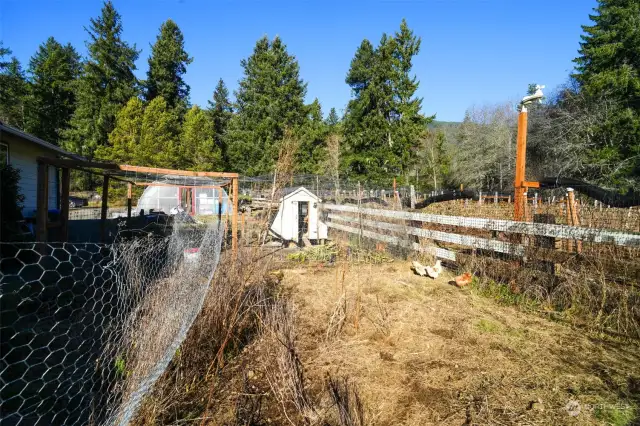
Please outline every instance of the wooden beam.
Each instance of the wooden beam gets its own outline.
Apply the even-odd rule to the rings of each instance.
[[[238,173],[222,172],[201,172],[193,171],[158,168],[137,166],[125,165],[116,166],[121,170],[133,172],[154,174],[163,175],[176,175],[187,176],[208,177],[231,178],[235,178],[239,177]]]
[[[109,180],[109,176],[105,175],[103,178],[102,196],[101,215],[100,223],[101,233],[101,241],[104,242],[106,241],[106,223],[108,208],[108,200]]]
[[[232,253],[235,259],[238,252],[238,208],[239,204],[238,195],[238,177],[232,179],[232,194],[233,200],[232,223]]]
[[[70,175],[70,168],[62,168],[61,190],[61,205],[60,224],[61,222],[60,231],[60,237],[62,242],[68,242],[68,229],[69,207]]]
[[[132,185],[133,184],[129,183],[127,189],[127,218],[131,219],[132,205]]]
[[[37,168],[37,190],[36,225],[36,241],[41,242],[47,242],[48,211],[49,181],[48,171],[49,167],[45,162],[38,161]]]
[[[191,188],[206,188],[221,189],[228,185],[187,185],[177,184],[165,183],[145,182],[141,182],[139,183],[135,183],[136,186],[151,186],[168,187]]]
[[[529,181],[523,181],[521,185],[527,188],[540,188],[540,184],[539,182]]]
[[[61,159],[57,158],[45,157],[38,157],[36,161],[61,168],[71,168],[75,169],[80,168],[96,168],[106,170],[119,170],[118,165],[110,163],[97,162],[85,160]]]

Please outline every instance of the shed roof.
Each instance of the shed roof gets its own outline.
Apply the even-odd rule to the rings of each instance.
[[[282,200],[284,200],[302,192],[306,193],[320,202],[320,198],[315,194],[309,190],[302,186],[297,186],[299,187],[292,187],[283,189],[284,197],[283,195]]]

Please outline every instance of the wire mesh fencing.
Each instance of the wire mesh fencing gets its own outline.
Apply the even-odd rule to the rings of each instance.
[[[169,237],[142,231],[119,235],[113,244],[63,243],[0,243],[0,301],[1,313],[0,390],[4,425],[41,425],[128,424],[143,398],[168,365],[200,310],[219,260],[224,231],[220,222],[204,224],[174,223]]]

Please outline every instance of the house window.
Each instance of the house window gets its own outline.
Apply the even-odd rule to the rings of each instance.
[[[0,143],[0,165],[8,165],[9,163],[9,149],[7,144],[4,144]]]

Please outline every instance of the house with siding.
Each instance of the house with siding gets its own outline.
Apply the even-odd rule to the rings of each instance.
[[[9,164],[20,171],[20,189],[25,198],[23,212],[24,218],[35,217],[37,202],[37,174],[38,166],[37,157],[62,158],[67,158],[79,160],[84,160],[79,156],[68,152],[53,144],[0,122],[0,163]],[[54,167],[49,167],[49,191],[48,202],[49,208],[60,208],[60,186],[58,169]]]

